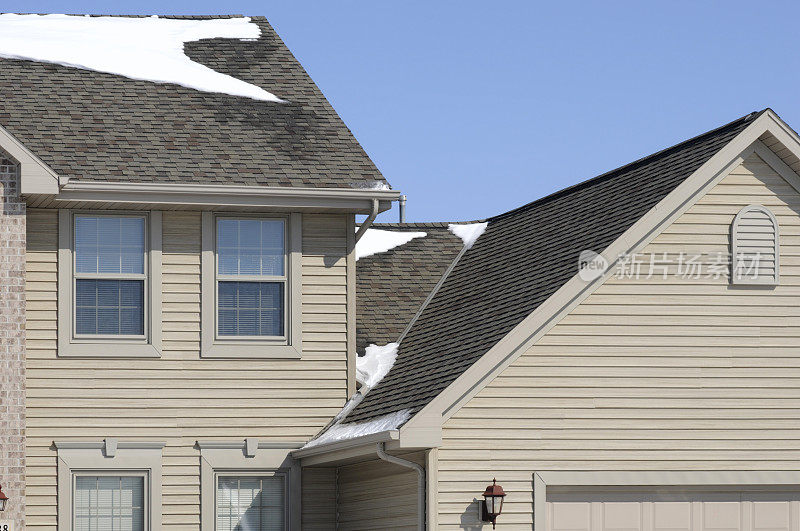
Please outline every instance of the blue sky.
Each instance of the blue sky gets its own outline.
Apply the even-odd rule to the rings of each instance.
[[[730,121],[753,110],[772,107],[792,126],[800,129],[800,74],[796,22],[800,14],[800,2],[593,2],[349,0],[273,2],[229,1],[5,1],[1,10],[27,12],[202,14],[219,13],[264,14],[315,80],[393,186],[409,195],[408,221],[477,219],[500,213]],[[378,219],[396,221],[395,208]]]

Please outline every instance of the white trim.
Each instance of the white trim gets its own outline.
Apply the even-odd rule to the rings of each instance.
[[[215,502],[216,481],[217,475],[246,475],[275,473],[284,474],[288,481],[286,493],[287,509],[287,523],[290,531],[299,531],[301,523],[301,469],[298,462],[292,459],[289,448],[262,448],[262,443],[257,444],[258,448],[252,457],[245,456],[246,440],[238,442],[198,442],[201,452],[201,531],[215,531],[216,500]]]
[[[800,471],[579,471],[538,471],[533,474],[534,496],[534,530],[546,530],[546,517],[547,487],[552,486],[596,487],[603,486],[693,487],[714,486],[737,487],[745,489],[749,486],[800,486]]]
[[[401,436],[400,442],[403,447],[424,444],[435,446],[440,445],[442,424],[530,347],[564,316],[598,288],[614,272],[614,265],[621,255],[637,252],[682,214],[698,199],[760,147],[759,137],[766,132],[772,133],[779,141],[796,155],[800,156],[800,138],[771,111],[767,110],[715,154],[601,253],[610,265],[606,274],[589,283],[584,282],[577,274],[544,302],[404,425],[400,428]]]
[[[286,240],[287,260],[287,277],[285,293],[287,301],[285,331],[287,338],[279,342],[257,338],[216,338],[216,243],[215,239],[216,213],[209,211],[203,211],[201,217],[202,233],[201,262],[201,358],[235,358],[239,359],[258,358],[300,358],[302,354],[302,213],[291,213],[286,218],[288,236]],[[267,217],[263,214],[251,215],[251,217]],[[227,217],[229,213],[222,214]]]
[[[59,192],[59,177],[51,168],[29,150],[6,129],[0,126],[0,147],[20,164],[20,193],[24,195],[35,194],[53,194]]]
[[[147,444],[147,448],[130,448],[126,442],[118,442],[115,457],[107,456],[104,451],[105,442],[77,442],[71,443],[65,441],[57,444],[58,518],[58,529],[69,530],[73,527],[72,513],[73,499],[73,478],[76,472],[87,474],[119,472],[122,476],[128,473],[143,473],[147,476],[145,491],[149,496],[146,505],[147,531],[156,531],[161,529],[162,508],[162,448],[165,444],[156,442],[136,444]]]
[[[58,268],[57,307],[57,356],[62,357],[102,357],[106,358],[131,357],[160,357],[162,346],[162,284],[162,215],[161,211],[138,212],[116,211],[90,211],[107,215],[121,215],[132,214],[146,216],[147,253],[146,306],[146,336],[142,338],[127,339],[104,336],[96,338],[86,336],[74,337],[73,330],[74,315],[73,290],[73,246],[74,214],[83,212],[60,208],[58,216]]]

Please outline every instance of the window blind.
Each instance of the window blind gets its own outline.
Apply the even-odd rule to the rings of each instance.
[[[74,521],[75,531],[144,531],[144,478],[140,476],[86,476],[82,475],[75,478],[74,505]]]
[[[217,496],[217,531],[283,531],[285,527],[286,506],[285,495],[285,484],[283,476],[272,476],[262,477],[248,476],[234,477],[218,477]]]

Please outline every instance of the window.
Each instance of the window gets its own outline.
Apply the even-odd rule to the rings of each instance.
[[[202,213],[201,350],[201,356],[215,358],[300,358],[302,351],[301,261],[302,255],[302,215],[298,213],[284,215],[226,214]]]
[[[758,205],[751,205],[744,208],[736,215],[731,228],[732,251],[731,270],[731,283],[741,285],[777,285],[779,281],[779,229],[777,221],[773,214],[765,207]]]
[[[145,337],[145,283],[146,279],[145,216],[76,215],[74,219],[74,278],[75,336],[104,336]]]
[[[74,527],[75,531],[111,530],[118,531],[145,531],[145,477],[141,475],[75,475],[73,501]]]
[[[216,500],[216,531],[238,531],[242,530],[261,531],[283,531],[286,527],[286,481],[282,473],[269,476],[246,475],[242,476],[217,475]]]
[[[58,355],[84,357],[159,357],[161,347],[161,212],[75,212],[65,209],[58,212]]]
[[[102,441],[80,440],[58,440],[54,442],[57,452],[57,526],[58,530],[85,531],[153,531],[161,529],[162,503],[162,450],[165,442],[153,441],[121,441],[109,438]]]
[[[217,218],[216,226],[217,244],[217,337],[245,337],[284,338],[286,298],[286,271],[285,220],[279,219]]]

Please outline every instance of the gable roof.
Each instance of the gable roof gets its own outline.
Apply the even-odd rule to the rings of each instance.
[[[121,76],[39,62],[0,58],[0,124],[60,176],[76,180],[256,185],[289,187],[342,188],[386,181],[313,81],[263,17],[251,17],[262,31],[258,40],[212,39],[186,43],[185,52],[192,60],[255,85],[281,97],[289,103],[266,102],[222,94],[202,92],[172,84],[163,84],[129,79]],[[165,17],[172,18],[207,19],[228,17]]]
[[[750,114],[719,128],[514,210],[489,219],[487,230],[460,259],[402,341],[397,360],[389,373],[346,418],[344,422],[360,422],[403,409],[415,414],[452,383],[495,344],[577,273],[578,256],[582,250],[603,251],[638,220],[754,121],[765,111]]]
[[[463,247],[462,240],[449,231],[447,223],[375,223],[370,228],[398,232],[425,232],[428,236],[414,239],[389,251],[360,258],[356,264],[356,348],[360,353],[371,343],[381,345],[396,341]]]

